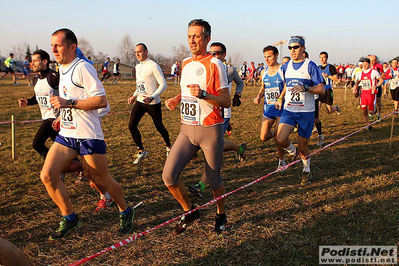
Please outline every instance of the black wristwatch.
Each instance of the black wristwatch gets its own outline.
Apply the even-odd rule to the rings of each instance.
[[[306,93],[309,89],[309,86],[307,85],[302,86],[304,87]]]
[[[67,99],[67,103],[69,107],[69,108],[73,108],[73,106],[75,102],[73,99],[69,99],[68,101]]]
[[[201,94],[199,98],[202,99],[206,97],[207,96],[207,92],[205,90],[201,90]]]

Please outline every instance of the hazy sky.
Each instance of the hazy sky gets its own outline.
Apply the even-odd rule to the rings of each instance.
[[[172,46],[187,45],[187,23],[194,18],[203,18],[212,25],[212,41],[221,41],[228,47],[227,56],[240,53],[245,61],[264,62],[262,50],[264,46],[283,40],[289,40],[291,35],[303,35],[306,39],[306,46],[311,59],[319,63],[318,56],[323,49],[329,53],[329,62],[334,63],[356,62],[360,57],[373,53],[385,61],[399,55],[398,19],[399,1],[390,0],[384,1],[352,1],[348,0],[322,1],[312,1],[308,0],[298,1],[289,0],[283,1],[227,1],[207,0],[195,1],[189,0],[167,1],[154,0],[142,1],[94,1],[90,0],[78,1],[32,1],[20,0],[16,2],[1,0],[0,5],[1,14],[0,33],[0,55],[7,56],[12,51],[12,47],[27,42],[33,50],[37,46],[51,53],[50,39],[51,33],[63,26],[72,29],[79,38],[84,37],[91,43],[96,54],[100,51],[111,56],[117,56],[117,46],[127,32],[134,42],[143,42],[147,44],[150,53],[172,56]],[[279,54],[289,55],[286,44]]]

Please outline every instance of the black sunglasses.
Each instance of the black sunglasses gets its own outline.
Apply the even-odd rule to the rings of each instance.
[[[220,51],[215,51],[213,52],[209,52],[210,54],[214,56],[215,55],[220,55],[224,53]]]
[[[296,45],[294,46],[288,46],[288,48],[289,50],[294,49],[296,50],[297,49],[303,46],[299,45]]]

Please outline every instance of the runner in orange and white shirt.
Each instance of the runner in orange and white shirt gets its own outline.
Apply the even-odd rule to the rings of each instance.
[[[221,196],[225,191],[220,174],[223,150],[223,118],[221,114],[221,108],[230,108],[231,102],[226,71],[221,61],[207,53],[207,46],[211,38],[211,27],[208,22],[201,19],[194,19],[188,25],[188,43],[193,56],[182,61],[181,83],[181,94],[166,101],[165,106],[172,111],[181,101],[181,130],[167,158],[163,171],[162,179],[175,199],[180,203],[185,212],[195,209],[189,198],[187,187],[179,177],[183,169],[201,148],[203,152],[205,161],[203,176],[212,189],[215,198]],[[225,230],[227,219],[225,213],[225,199],[217,201],[217,209],[214,232],[219,233]],[[197,210],[182,217],[178,224],[173,229],[175,235],[185,232],[187,226],[199,217],[199,211]]]
[[[360,103],[361,107],[366,124],[369,124],[370,119],[369,118],[369,114],[371,115],[375,114],[376,110],[376,104],[377,88],[383,83],[383,79],[380,75],[376,70],[370,68],[370,59],[366,58],[363,61],[363,71],[357,73],[355,88],[357,91],[360,84],[362,88]],[[371,130],[372,128],[370,125],[366,130]]]

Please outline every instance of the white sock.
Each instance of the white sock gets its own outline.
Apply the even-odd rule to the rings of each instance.
[[[302,158],[301,157],[303,164],[303,171],[308,172],[310,172],[310,158],[306,159],[303,159],[305,158],[301,156]]]
[[[111,199],[111,197],[108,193],[107,191],[105,194],[100,194],[100,198],[102,199],[109,200]]]
[[[295,155],[296,153],[296,149],[294,145],[293,146],[292,142],[290,142],[290,145],[286,148],[283,149],[285,150],[291,155]]]

